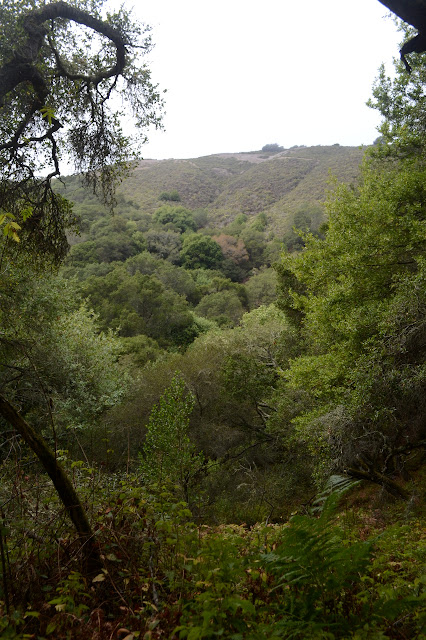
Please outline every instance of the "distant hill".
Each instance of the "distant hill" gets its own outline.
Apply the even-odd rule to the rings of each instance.
[[[253,216],[261,212],[266,213],[269,229],[279,236],[288,231],[294,223],[295,214],[307,208],[310,212],[313,223],[312,211],[317,211],[317,224],[322,216],[318,207],[324,200],[330,173],[345,182],[355,182],[359,174],[359,168],[365,148],[334,146],[295,147],[276,153],[258,151],[250,152],[217,154],[193,159],[142,160],[119,188],[119,202],[130,202],[146,213],[151,214],[163,203],[159,200],[161,193],[177,191],[181,200],[180,204],[192,210],[205,209],[208,214],[208,224],[212,226],[223,226],[230,223],[240,213]],[[80,204],[76,208],[96,207],[100,213],[102,208],[94,202],[90,194],[82,189],[75,178],[65,178],[65,189],[60,188],[68,198]]]

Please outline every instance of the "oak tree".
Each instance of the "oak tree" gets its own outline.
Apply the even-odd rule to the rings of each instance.
[[[3,0],[0,9],[1,36],[0,41],[0,225],[3,229],[1,253],[2,279],[9,273],[7,261],[13,259],[13,248],[20,241],[31,261],[59,263],[69,249],[65,230],[76,223],[71,205],[53,189],[53,179],[60,176],[62,161],[71,162],[108,206],[114,206],[114,186],[128,167],[130,154],[129,140],[123,131],[120,122],[124,112],[120,105],[127,101],[136,126],[141,130],[140,141],[146,141],[146,129],[149,125],[160,126],[162,100],[150,77],[150,71],[140,58],[152,48],[149,29],[133,22],[129,13],[122,9],[112,14],[103,14],[103,0],[78,0],[45,3],[41,0]],[[0,395],[0,414],[19,434],[38,457],[53,482],[64,505],[81,538],[89,569],[97,569],[99,561],[89,522],[72,484],[52,451],[43,439],[6,397]],[[0,315],[8,305],[8,288],[4,287],[5,294],[0,297]],[[121,104],[113,99],[120,94]]]
[[[60,2],[45,3],[35,0],[5,0],[0,8],[0,21],[3,33],[0,43],[0,209],[7,216],[4,220],[7,234],[16,237],[18,226],[22,228],[20,235],[29,245],[59,261],[68,249],[65,227],[75,222],[70,205],[52,189],[52,179],[60,175],[62,161],[70,162],[109,206],[114,205],[114,186],[127,167],[130,155],[129,139],[120,125],[125,103],[140,133],[139,141],[145,142],[147,126],[160,126],[162,98],[151,80],[150,71],[140,58],[152,49],[149,29],[133,22],[129,13],[123,10],[103,16],[102,9],[103,0],[74,0],[70,3]]]

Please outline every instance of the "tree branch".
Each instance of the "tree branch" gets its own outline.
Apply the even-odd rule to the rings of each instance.
[[[58,461],[54,453],[39,434],[22,417],[13,405],[0,395],[0,414],[21,436],[38,458],[51,479],[60,498],[83,543],[83,552],[86,558],[89,571],[100,571],[101,565],[99,554],[94,542],[93,532],[85,512],[74,488],[67,475]]]

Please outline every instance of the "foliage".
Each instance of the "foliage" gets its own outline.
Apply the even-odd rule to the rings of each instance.
[[[214,239],[219,245],[225,259],[229,259],[236,264],[242,264],[247,263],[249,257],[242,240],[225,234],[220,234],[219,236],[215,236]]]
[[[214,321],[220,326],[236,326],[244,313],[244,309],[237,293],[231,290],[223,290],[205,295],[197,306],[195,310],[198,315],[202,316]]]
[[[166,259],[174,264],[180,262],[180,259],[182,244],[181,234],[171,230],[151,229],[144,234],[147,245],[147,248],[149,252],[162,259]]]
[[[379,74],[375,81],[372,91],[373,96],[368,103],[370,107],[378,110],[383,119],[379,129],[381,137],[376,153],[388,155],[401,154],[411,156],[423,153],[426,133],[424,110],[425,105],[424,86],[426,81],[425,66],[425,53],[414,55],[411,61],[412,72],[408,74],[401,60],[394,60],[394,73],[392,77],[388,76],[383,65],[379,68]],[[414,29],[406,24],[400,22],[400,30],[403,34],[404,41],[415,35]]]
[[[171,372],[177,370],[196,399],[191,417],[189,433],[191,440],[206,457],[213,460],[208,477],[197,477],[197,493],[202,491],[208,502],[195,505],[191,500],[191,508],[208,520],[255,522],[269,514],[289,513],[310,487],[310,456],[297,444],[283,446],[283,415],[277,416],[276,429],[269,430],[269,423],[283,397],[283,391],[277,369],[287,367],[289,358],[294,352],[295,334],[287,325],[281,312],[272,306],[243,315],[239,328],[218,331],[210,326],[207,332],[195,338],[186,350],[160,357],[152,364],[139,371],[135,387],[123,405],[114,408],[105,419],[110,445],[115,450],[110,462],[115,465],[127,459],[129,450],[131,462],[143,445],[143,426],[147,424],[150,409],[158,403],[164,388],[171,384]]]
[[[75,3],[11,2],[7,0],[1,5],[0,15],[4,35],[0,48],[0,64],[4,81],[0,92],[1,127],[0,164],[3,170],[0,185],[0,207],[3,212],[13,215],[25,245],[41,257],[49,256],[56,261],[64,258],[68,245],[64,230],[76,223],[69,203],[52,189],[52,178],[60,174],[60,163],[66,155],[108,205],[114,205],[114,184],[127,168],[129,159],[129,140],[123,133],[119,122],[125,113],[110,100],[116,91],[129,102],[136,126],[142,130],[150,125],[160,126],[161,97],[151,81],[149,69],[140,60],[150,50],[151,42],[147,28],[133,23],[128,12],[121,10],[102,19],[100,3]]]
[[[409,370],[407,365],[419,348],[413,344],[409,349],[395,338],[392,328],[396,300],[419,294],[416,283],[422,278],[425,247],[425,219],[424,168],[414,161],[376,166],[375,162],[367,163],[363,171],[363,183],[358,191],[340,184],[326,206],[330,218],[325,239],[304,235],[306,248],[300,255],[284,255],[279,271],[281,282],[281,302],[285,310],[293,309],[293,318],[302,322],[306,353],[295,360],[285,375],[291,387],[308,393],[306,408],[297,420],[301,432],[314,453],[323,457],[326,474],[333,469],[363,466],[374,479],[374,469],[382,474],[391,472],[390,459],[395,463],[394,452],[408,439],[414,444],[420,436],[421,406],[416,410],[408,394],[399,394],[397,380],[401,380],[402,388],[411,389],[423,370],[423,357],[416,358],[414,367]],[[413,320],[404,311],[399,320],[399,333],[408,332]]]
[[[19,401],[23,413],[52,438],[52,427],[56,435],[65,438],[68,430],[87,428],[107,408],[118,402],[126,386],[126,377],[116,364],[120,347],[113,333],[99,334],[97,318],[82,305],[76,296],[75,290],[58,277],[34,273],[24,264],[10,262],[5,266],[0,285],[0,312],[2,331],[0,342],[1,370],[1,386],[11,399]]]
[[[190,441],[188,435],[189,419],[194,406],[194,397],[186,392],[184,381],[176,374],[172,380],[169,388],[165,390],[158,403],[152,408],[147,427],[147,433],[140,462],[140,467],[144,480],[147,485],[155,484],[159,486],[177,484],[180,488],[186,501],[188,501],[188,492],[194,481],[194,476],[199,473],[203,463],[203,457],[196,453],[194,445]]]
[[[138,271],[131,276],[123,266],[117,265],[105,277],[93,276],[86,280],[82,288],[84,295],[88,296],[91,303],[98,314],[102,328],[106,329],[110,327],[119,331],[121,336],[128,337],[143,334],[165,345],[180,341],[180,333],[189,327],[193,322],[193,317],[184,298],[170,290],[165,288],[157,277],[143,274]]]
[[[34,148],[40,143],[56,174],[63,136],[71,135],[78,157],[110,206],[116,200],[117,214],[113,217],[71,177],[50,192],[50,178],[31,179],[12,198],[9,181],[3,185],[0,303],[0,383],[25,417],[52,443],[53,483],[64,473],[73,497],[71,508],[84,505],[87,535],[76,538],[66,522],[71,506],[50,492],[48,478],[31,451],[4,423],[1,431],[0,626],[1,637],[126,638],[317,638],[364,640],[421,637],[423,630],[424,580],[421,575],[424,534],[417,501],[422,489],[421,468],[425,409],[425,180],[420,82],[396,78],[394,85],[382,77],[375,98],[388,119],[381,142],[365,163],[359,186],[336,185],[327,205],[328,223],[321,229],[324,180],[330,166],[350,182],[357,176],[360,152],[338,147],[283,150],[275,144],[251,154],[230,154],[185,161],[144,161],[128,178],[115,198],[110,184],[123,167],[125,140],[107,137],[119,122],[103,109],[110,90],[122,89],[130,68],[121,68],[122,32],[127,36],[129,67],[137,62],[130,49],[140,35],[144,52],[150,47],[148,31],[134,31],[124,10],[101,21],[101,2],[56,5],[61,19],[43,20],[52,5],[22,3],[0,8],[6,31],[17,35],[7,57],[16,64],[16,47],[37,32],[45,44],[29,62],[52,87],[52,100],[36,105],[25,122],[11,116],[25,103],[22,84],[14,85],[15,101],[3,105],[10,117],[3,127],[24,125],[19,135],[32,172],[39,167]],[[71,192],[82,220],[82,239],[69,236],[74,245],[62,279],[38,273],[19,255],[31,225],[48,239],[51,220],[62,222],[45,246],[59,258],[65,250],[64,226],[76,218],[63,197]],[[138,115],[154,124],[161,101],[146,69],[134,77],[135,97],[148,100]],[[337,494],[352,484],[351,477],[368,479],[411,502],[390,507],[382,495],[359,485],[338,512]],[[337,470],[343,472],[319,498],[313,498],[313,484]],[[277,267],[280,310],[275,304],[275,277],[270,269],[283,240],[288,250]],[[56,128],[72,88],[70,130]],[[44,211],[33,203],[42,184],[48,187]],[[20,181],[25,167],[11,145],[11,158]],[[376,510],[356,510],[366,494],[372,496]],[[91,573],[86,548],[96,550],[96,571]],[[89,7],[99,38],[85,24]],[[15,21],[16,10],[30,10],[30,18]],[[27,83],[37,102],[42,97],[35,84]],[[93,108],[93,122],[84,119],[83,108]],[[105,134],[108,139],[98,159],[95,153]],[[3,77],[14,79],[1,59]],[[32,128],[33,138],[21,137]]]
[[[155,213],[153,217],[154,221],[163,225],[168,225],[172,228],[177,230],[182,233],[186,231],[195,231],[196,226],[191,212],[183,207],[163,205]]]
[[[155,361],[160,354],[161,350],[157,342],[151,338],[143,334],[137,334],[139,335],[122,338],[120,340],[122,359],[130,369],[133,365],[137,371],[150,361]]]
[[[174,190],[170,192],[162,192],[159,197],[159,200],[165,201],[180,202],[181,198],[178,191]]]
[[[217,243],[209,237],[197,234],[186,236],[183,242],[182,249],[180,255],[181,260],[184,267],[190,269],[197,269],[201,268],[208,269],[215,269],[219,267],[223,259],[222,251]]]
[[[281,146],[276,143],[271,143],[273,144],[267,144],[262,147],[262,151],[267,152],[277,152],[284,151],[284,147]]]
[[[101,633],[108,634],[114,626],[133,637],[230,638],[319,638],[363,640],[422,637],[424,602],[424,579],[420,576],[424,559],[424,529],[415,517],[405,524],[392,524],[371,530],[369,540],[365,533],[368,517],[359,510],[355,516],[336,510],[336,495],[327,502],[319,518],[298,514],[287,523],[270,525],[258,524],[250,528],[240,525],[196,526],[186,504],[164,488],[149,490],[134,476],[105,475],[81,463],[74,466],[75,479],[83,495],[90,496],[91,513],[96,523],[96,536],[104,551],[104,568],[90,581],[80,572],[74,558],[70,558],[73,542],[70,532],[62,525],[60,544],[57,537],[60,512],[54,502],[48,502],[49,518],[39,509],[33,524],[39,526],[44,517],[44,538],[25,537],[25,543],[35,556],[44,558],[42,571],[22,561],[25,521],[2,536],[9,549],[8,577],[15,581],[9,616],[2,605],[1,637],[24,638],[24,634],[42,637],[94,639]],[[22,478],[19,482],[26,495],[28,506],[45,495],[41,483]],[[395,515],[390,512],[386,515],[391,523]],[[28,604],[19,605],[26,596]]]
[[[246,282],[245,286],[247,293],[249,307],[251,311],[259,306],[273,304],[277,298],[277,282],[276,271],[271,268],[254,273]]]

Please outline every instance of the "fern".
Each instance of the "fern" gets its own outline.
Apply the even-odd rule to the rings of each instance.
[[[353,597],[353,588],[370,563],[372,548],[372,544],[368,542],[360,542],[348,546],[343,543],[341,531],[332,523],[338,501],[343,493],[353,486],[354,482],[340,476],[331,478],[325,490],[317,498],[313,509],[321,515],[317,518],[306,516],[296,516],[291,520],[278,549],[264,556],[268,572],[275,577],[275,585],[272,591],[280,591],[282,595],[280,608],[282,617],[275,627],[280,636],[287,638],[333,638],[350,631],[354,623],[350,611],[354,609],[349,602]]]
[[[280,597],[277,614],[278,619],[269,635],[288,639],[324,639],[352,638],[357,630],[370,629],[367,634],[358,637],[387,638],[379,632],[372,631],[373,635],[368,635],[375,625],[394,620],[404,613],[406,617],[421,606],[421,599],[412,597],[398,598],[372,598],[365,584],[371,565],[373,541],[350,543],[343,540],[342,532],[333,522],[338,502],[344,493],[358,483],[343,476],[333,476],[315,502],[313,510],[320,517],[304,516],[295,516],[285,531],[279,547],[272,553],[263,556],[269,573],[273,575],[275,582],[272,591]]]
[[[418,595],[386,589],[378,572],[376,576],[372,561],[373,541],[349,543],[336,523],[336,507],[342,494],[357,483],[342,476],[334,476],[314,503],[315,516],[295,516],[270,539],[274,551],[259,555],[257,549],[248,550],[242,538],[222,535],[203,542],[197,557],[195,587],[195,595],[184,602],[180,625],[174,630],[179,638],[189,640],[220,638],[231,640],[263,640],[267,639],[304,640],[383,640],[387,638],[418,637],[415,629],[421,629],[421,608],[424,601],[418,580]],[[399,635],[394,635],[402,625],[405,631]]]
[[[312,510],[312,514],[320,514],[327,510],[323,517],[329,517],[334,513],[336,505],[339,501],[343,494],[360,483],[360,480],[355,480],[346,476],[336,474],[331,476],[328,480],[323,491],[317,496],[313,503]]]

